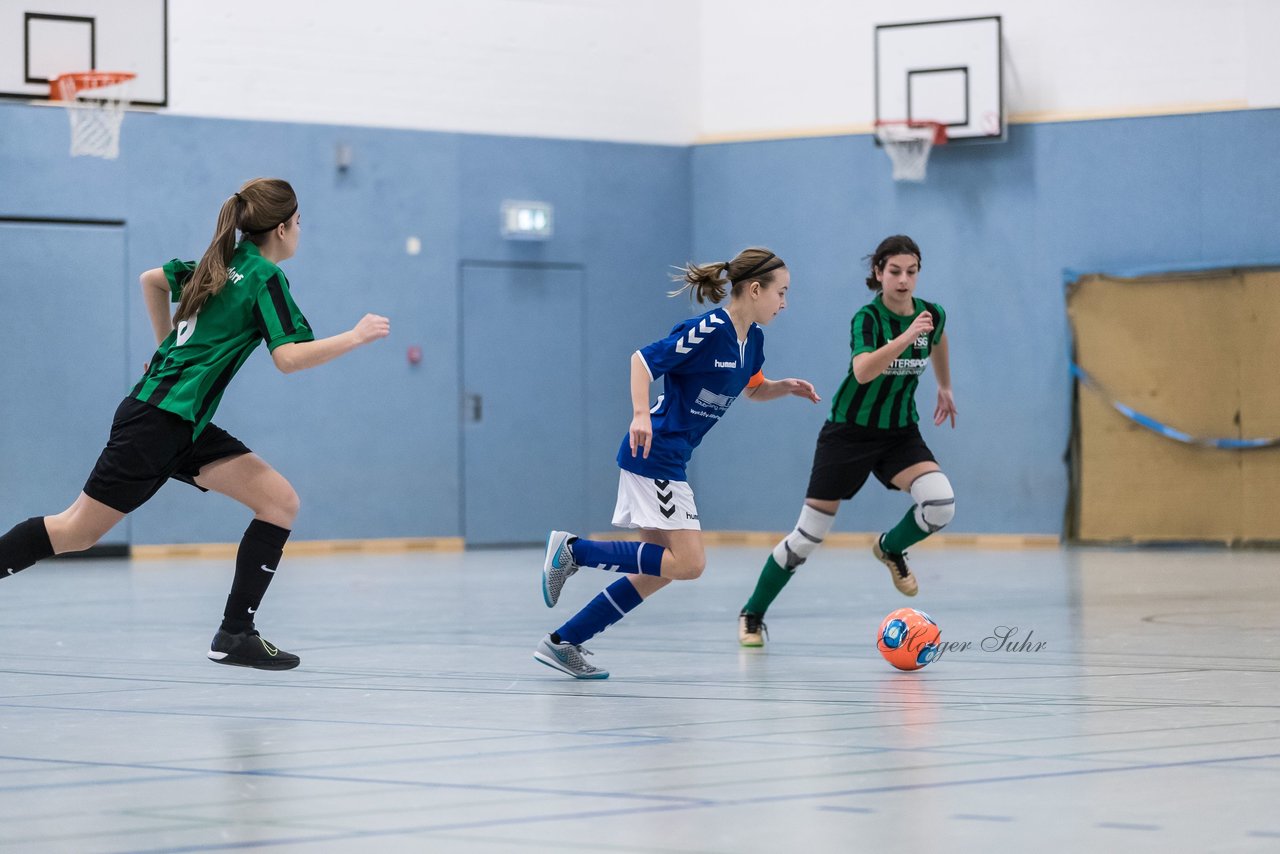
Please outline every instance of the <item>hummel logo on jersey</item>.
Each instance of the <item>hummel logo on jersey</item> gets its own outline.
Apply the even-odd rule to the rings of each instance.
[[[695,345],[701,343],[704,336],[715,332],[712,324],[719,325],[724,323],[723,319],[713,315],[709,315],[701,320],[697,326],[689,330],[683,338],[677,342],[674,349],[677,353],[684,354],[691,352],[691,346],[686,346],[686,342],[690,345]]]
[[[704,388],[697,397],[696,403],[704,407],[722,409],[727,409],[735,399],[734,396],[718,394]]]
[[[726,361],[714,360],[714,367],[719,368],[737,369],[738,365],[737,361]]]

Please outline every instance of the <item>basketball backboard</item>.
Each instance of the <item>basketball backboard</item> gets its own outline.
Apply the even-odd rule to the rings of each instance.
[[[167,0],[0,0],[0,98],[31,100],[49,99],[49,82],[61,73],[93,70],[134,72],[137,76],[132,85],[130,100],[134,104],[159,107],[167,105]]]
[[[1005,141],[1006,133],[1003,100],[1001,51],[1001,17],[987,17],[882,25],[875,29],[875,53],[876,121],[937,121],[946,126],[948,142]]]

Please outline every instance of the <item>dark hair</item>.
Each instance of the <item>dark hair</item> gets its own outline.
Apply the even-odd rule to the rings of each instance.
[[[875,274],[878,269],[882,274],[887,258],[897,255],[912,255],[916,257],[918,266],[922,266],[922,259],[920,249],[913,239],[905,235],[894,235],[883,239],[872,255],[864,256],[863,260],[871,259],[871,272],[866,281],[867,287],[874,291],[882,290],[882,286]]]
[[[288,182],[280,179],[257,178],[248,182],[224,202],[218,217],[214,238],[185,286],[173,322],[191,319],[210,298],[218,293],[227,281],[228,267],[237,245],[236,232],[240,231],[247,239],[259,245],[278,225],[288,222],[298,208],[296,195]]]
[[[726,285],[730,286],[732,295],[736,295],[750,283],[757,281],[766,289],[773,281],[777,271],[786,267],[785,262],[771,251],[762,247],[750,247],[741,251],[730,261],[696,265],[690,262],[679,273],[672,276],[672,280],[685,282],[678,290],[668,292],[671,297],[686,291],[700,303],[708,302],[719,303],[726,295]]]

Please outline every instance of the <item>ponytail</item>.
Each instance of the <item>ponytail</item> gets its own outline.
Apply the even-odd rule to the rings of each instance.
[[[224,202],[219,213],[213,238],[188,282],[184,285],[174,318],[175,323],[193,318],[212,297],[217,295],[227,283],[229,265],[237,247],[236,232],[241,232],[247,239],[259,244],[279,225],[289,222],[298,206],[296,196],[289,183],[280,179],[257,178],[250,181]]]
[[[750,247],[737,254],[733,260],[700,265],[689,263],[679,273],[672,276],[672,280],[685,283],[677,290],[669,292],[668,296],[676,296],[686,291],[700,303],[710,302],[719,303],[730,290],[735,295],[750,282],[757,281],[765,288],[772,282],[774,272],[785,267],[785,262],[769,250],[761,247]]]
[[[214,238],[202,257],[189,281],[182,289],[182,293],[174,319],[175,323],[189,319],[198,313],[208,299],[220,292],[228,277],[228,268],[236,247],[236,233],[243,201],[238,193],[224,202],[218,217]]]
[[[724,298],[727,288],[731,281],[728,273],[730,262],[718,262],[702,265],[696,265],[690,262],[681,270],[680,274],[671,276],[673,280],[685,282],[678,290],[671,291],[667,294],[674,297],[688,290],[691,299],[696,298],[698,303],[718,303]],[[723,272],[724,278],[720,278]]]

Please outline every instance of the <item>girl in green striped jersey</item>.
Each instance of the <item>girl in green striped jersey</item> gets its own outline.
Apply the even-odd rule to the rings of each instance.
[[[797,569],[823,541],[832,526],[840,501],[854,497],[871,473],[888,488],[911,493],[914,503],[895,527],[881,535],[872,548],[874,556],[889,568],[895,587],[905,595],[914,596],[919,587],[906,562],[905,550],[945,526],[954,515],[954,493],[920,434],[914,395],[925,366],[932,362],[939,389],[933,424],[949,421],[954,429],[956,413],[951,387],[948,341],[945,332],[946,315],[941,306],[914,296],[921,261],[920,249],[910,237],[896,234],[883,240],[872,255],[868,286],[877,295],[854,315],[851,326],[851,359],[847,374],[833,400],[831,412],[818,437],[807,496],[795,529],[778,543],[766,561],[753,594],[739,615],[739,642],[744,646],[763,646],[765,636],[764,613]]]
[[[322,364],[390,333],[387,318],[368,314],[349,331],[317,341],[294,300],[279,264],[295,254],[300,232],[297,197],[287,181],[259,178],[248,182],[222,205],[212,243],[198,264],[176,260],[141,274],[143,297],[159,346],[140,381],[117,409],[108,442],[78,498],[61,514],[27,519],[0,537],[0,577],[10,576],[49,556],[90,548],[125,516],[147,501],[170,478],[229,496],[255,513],[240,543],[231,592],[208,655],[214,662],[274,670],[295,668],[300,660],[259,637],[253,618],[280,561],[300,500],[287,480],[236,438],[210,422],[228,384],[255,348],[265,340],[275,364],[285,374]],[[170,301],[179,303],[171,317]]]

